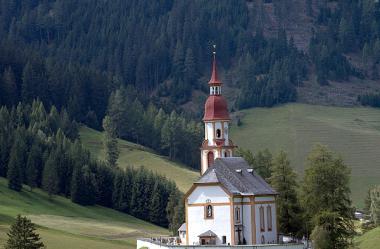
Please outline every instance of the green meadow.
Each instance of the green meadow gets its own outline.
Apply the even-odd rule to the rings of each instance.
[[[169,179],[175,181],[179,189],[184,193],[189,189],[193,182],[199,178],[199,172],[191,169],[179,163],[171,161],[167,158],[154,153],[153,151],[143,146],[119,139],[119,143],[120,154],[118,162],[118,166],[122,168],[131,167],[144,167],[160,174],[164,175]],[[87,148],[91,151],[92,155],[96,155],[100,159],[104,160],[105,154],[102,142],[103,140],[103,134],[100,132],[84,126],[80,128],[80,138],[83,144]]]
[[[353,248],[366,249],[373,249],[380,248],[380,227],[376,227],[378,228],[373,229],[354,239],[354,243],[355,247]]]
[[[233,126],[231,130],[231,137],[235,144],[243,148],[248,149],[254,152],[267,148],[276,153],[281,150],[286,151],[290,158],[292,165],[301,175],[304,171],[307,155],[315,144],[320,143],[327,145],[330,149],[338,153],[352,170],[351,188],[354,205],[361,207],[367,189],[374,184],[380,184],[380,109],[359,107],[349,108],[320,106],[301,104],[288,104],[273,108],[255,108],[244,110],[239,113],[242,123],[240,127]]]
[[[80,249],[97,249],[105,248],[109,249],[136,248],[136,238],[144,236],[148,236],[168,235],[167,230],[114,210],[98,206],[81,206],[73,203],[68,199],[58,196],[51,198],[43,191],[36,189],[31,192],[26,185],[21,192],[16,192],[7,188],[7,180],[0,177],[0,249],[6,242],[6,233],[17,214],[25,215],[38,225],[38,229],[43,241],[48,248],[61,249],[73,248]]]

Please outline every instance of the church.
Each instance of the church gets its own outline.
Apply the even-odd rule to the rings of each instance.
[[[230,118],[226,99],[222,96],[222,83],[218,77],[216,56],[214,51],[211,78],[208,84],[210,91],[206,102],[203,120],[205,128],[205,136],[201,148],[201,178],[195,182],[185,195],[185,208],[186,222],[178,229],[182,245],[215,245],[226,246],[264,244],[278,244],[276,209],[275,199],[277,194],[248,164],[242,157],[234,157],[234,151],[236,147],[229,137],[229,130]]]

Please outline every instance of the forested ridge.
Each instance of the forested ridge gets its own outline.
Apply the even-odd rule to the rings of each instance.
[[[176,229],[183,220],[183,205],[181,201],[182,195],[174,183],[164,177],[143,168],[137,170],[130,167],[126,170],[112,167],[105,162],[96,160],[82,145],[78,138],[77,122],[70,120],[65,108],[60,113],[53,105],[48,112],[41,101],[33,101],[32,105],[21,103],[10,109],[4,107],[0,108],[0,176],[8,178],[8,187],[13,190],[20,191],[24,184],[28,185],[31,191],[35,188],[43,188],[53,199],[55,194],[69,197],[73,202],[83,205],[100,205],[121,211],[164,227]]]
[[[216,43],[219,68],[227,86],[237,90],[230,107],[234,110],[259,106],[270,106],[298,100],[298,87],[302,87],[305,81],[314,80],[321,85],[328,85],[330,81],[348,81],[352,78],[377,80],[380,54],[380,24],[379,3],[371,0],[320,0],[225,1],[208,1],[203,0],[191,1],[136,1],[112,1],[90,0],[80,1],[46,0],[42,1],[0,0],[0,104],[10,107],[20,102],[29,103],[38,98],[48,107],[55,105],[59,111],[64,107],[70,117],[93,128],[101,129],[102,120],[106,114],[119,123],[117,131],[119,136],[148,146],[172,158],[194,166],[198,151],[192,148],[194,157],[182,156],[186,141],[179,142],[180,134],[189,134],[189,142],[196,143],[195,137],[201,133],[197,124],[188,121],[195,118],[199,121],[203,111],[202,105],[207,94],[207,81],[209,76],[211,47]],[[301,15],[308,16],[313,31],[306,50],[297,47],[285,21],[290,18],[298,5],[306,6]],[[116,117],[112,105],[115,92],[125,88],[129,97],[122,106],[135,106],[138,112],[126,108],[116,113],[124,112],[122,119]],[[274,18],[284,25],[278,25],[276,33],[269,35],[265,28],[266,8],[273,8]],[[168,115],[174,111],[172,121],[155,126],[153,122],[159,113]],[[176,115],[180,118],[181,128],[172,126]],[[348,58],[347,54],[354,54],[361,59],[353,62]],[[190,102],[197,106],[190,111],[183,105]],[[359,102],[371,105],[374,101],[362,102],[368,97],[358,97]],[[147,135],[147,128],[156,136]]]

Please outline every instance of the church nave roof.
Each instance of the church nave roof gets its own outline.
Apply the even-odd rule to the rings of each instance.
[[[219,183],[223,185],[229,192],[233,194],[248,195],[274,195],[278,193],[271,188],[269,184],[253,170],[243,158],[239,157],[227,157],[225,158],[217,158],[214,163],[204,174],[196,183]]]

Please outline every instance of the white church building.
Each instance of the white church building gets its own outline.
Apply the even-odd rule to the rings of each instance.
[[[214,52],[211,78],[209,82],[210,93],[205,105],[205,111],[203,119],[205,126],[205,136],[201,148],[201,178],[194,183],[184,196],[186,222],[178,229],[179,237],[164,240],[151,238],[137,240],[137,248],[146,247],[153,249],[165,247],[174,249],[174,247],[183,248],[207,246],[209,248],[214,248],[243,246],[255,248],[288,249],[302,249],[304,244],[279,244],[279,239],[277,227],[276,206],[276,191],[271,188],[269,184],[254,171],[242,157],[234,157],[234,151],[236,147],[229,138],[229,128],[230,118],[226,99],[222,95],[222,82],[218,79],[216,61]]]

